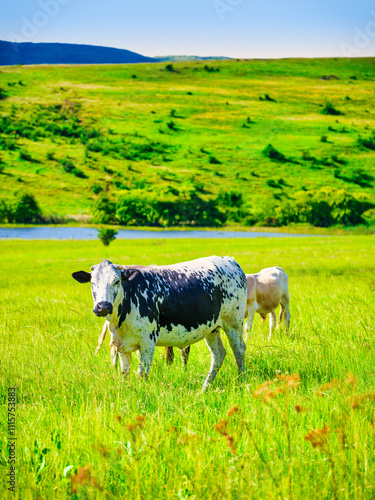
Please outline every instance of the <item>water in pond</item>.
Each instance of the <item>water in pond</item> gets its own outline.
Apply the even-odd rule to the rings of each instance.
[[[185,231],[167,230],[158,231],[144,230],[118,230],[117,239],[161,239],[165,238],[169,239],[174,238],[178,239],[191,238],[250,238],[263,237],[267,238],[288,237],[301,237],[310,235],[279,233],[256,232],[211,230],[206,231],[202,230],[189,230]],[[97,229],[93,228],[65,227],[44,227],[22,228],[3,228],[0,228],[0,239],[11,239],[15,238],[29,240],[29,239],[38,240],[54,239],[55,240],[93,240],[98,239],[98,234]]]

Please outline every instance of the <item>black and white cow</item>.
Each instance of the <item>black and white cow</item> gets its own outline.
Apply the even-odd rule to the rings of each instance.
[[[220,327],[225,331],[234,354],[240,374],[244,372],[245,344],[243,340],[243,320],[246,309],[247,292],[246,277],[240,266],[233,258],[214,256],[168,266],[118,266],[106,260],[91,268],[91,273],[81,271],[73,273],[72,277],[81,283],[90,282],[94,301],[94,313],[98,316],[106,318],[111,336],[111,345],[115,347],[119,353],[122,373],[129,374],[132,351],[140,350],[139,376],[147,376],[151,365],[156,346],[172,346],[182,349],[204,339],[211,353],[211,364],[209,373],[204,383],[204,389],[213,382],[226,354],[220,335]]]

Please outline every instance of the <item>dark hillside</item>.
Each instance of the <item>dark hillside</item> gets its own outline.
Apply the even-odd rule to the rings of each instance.
[[[139,54],[126,50],[106,47],[76,44],[54,43],[33,43],[29,42],[21,43],[13,43],[4,41],[0,41],[0,66],[24,64],[24,65],[43,64],[105,64],[128,63],[156,62],[156,59],[143,56]]]

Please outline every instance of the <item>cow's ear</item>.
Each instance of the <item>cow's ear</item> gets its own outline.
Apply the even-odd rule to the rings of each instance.
[[[72,274],[72,277],[80,283],[87,283],[91,281],[91,274],[84,271],[80,271]]]
[[[130,281],[131,281],[139,274],[139,270],[135,269],[125,269],[121,271],[121,278],[123,282]]]

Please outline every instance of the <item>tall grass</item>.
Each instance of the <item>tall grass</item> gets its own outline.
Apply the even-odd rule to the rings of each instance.
[[[59,499],[114,498],[206,499],[284,498],[330,499],[375,498],[374,382],[374,249],[371,235],[333,237],[238,240],[190,240],[114,241],[108,249],[99,242],[44,242],[2,241],[0,267],[2,279],[0,301],[2,428],[0,435],[0,490],[4,498],[30,499],[39,498]],[[102,322],[93,315],[90,287],[76,284],[70,274],[107,258],[117,263],[163,264],[187,260],[210,254],[233,255],[248,273],[272,265],[281,265],[289,275],[292,319],[290,332],[278,331],[269,342],[266,328],[256,316],[252,336],[247,345],[245,383],[240,383],[232,354],[225,338],[224,342],[228,353],[212,389],[205,393],[199,392],[211,362],[205,343],[193,345],[187,369],[177,359],[173,366],[166,367],[162,349],[157,349],[148,382],[136,379],[136,355],[133,360],[131,377],[127,381],[111,369],[109,349],[104,346],[97,356],[93,356]],[[7,389],[17,386],[17,494],[7,492]]]

